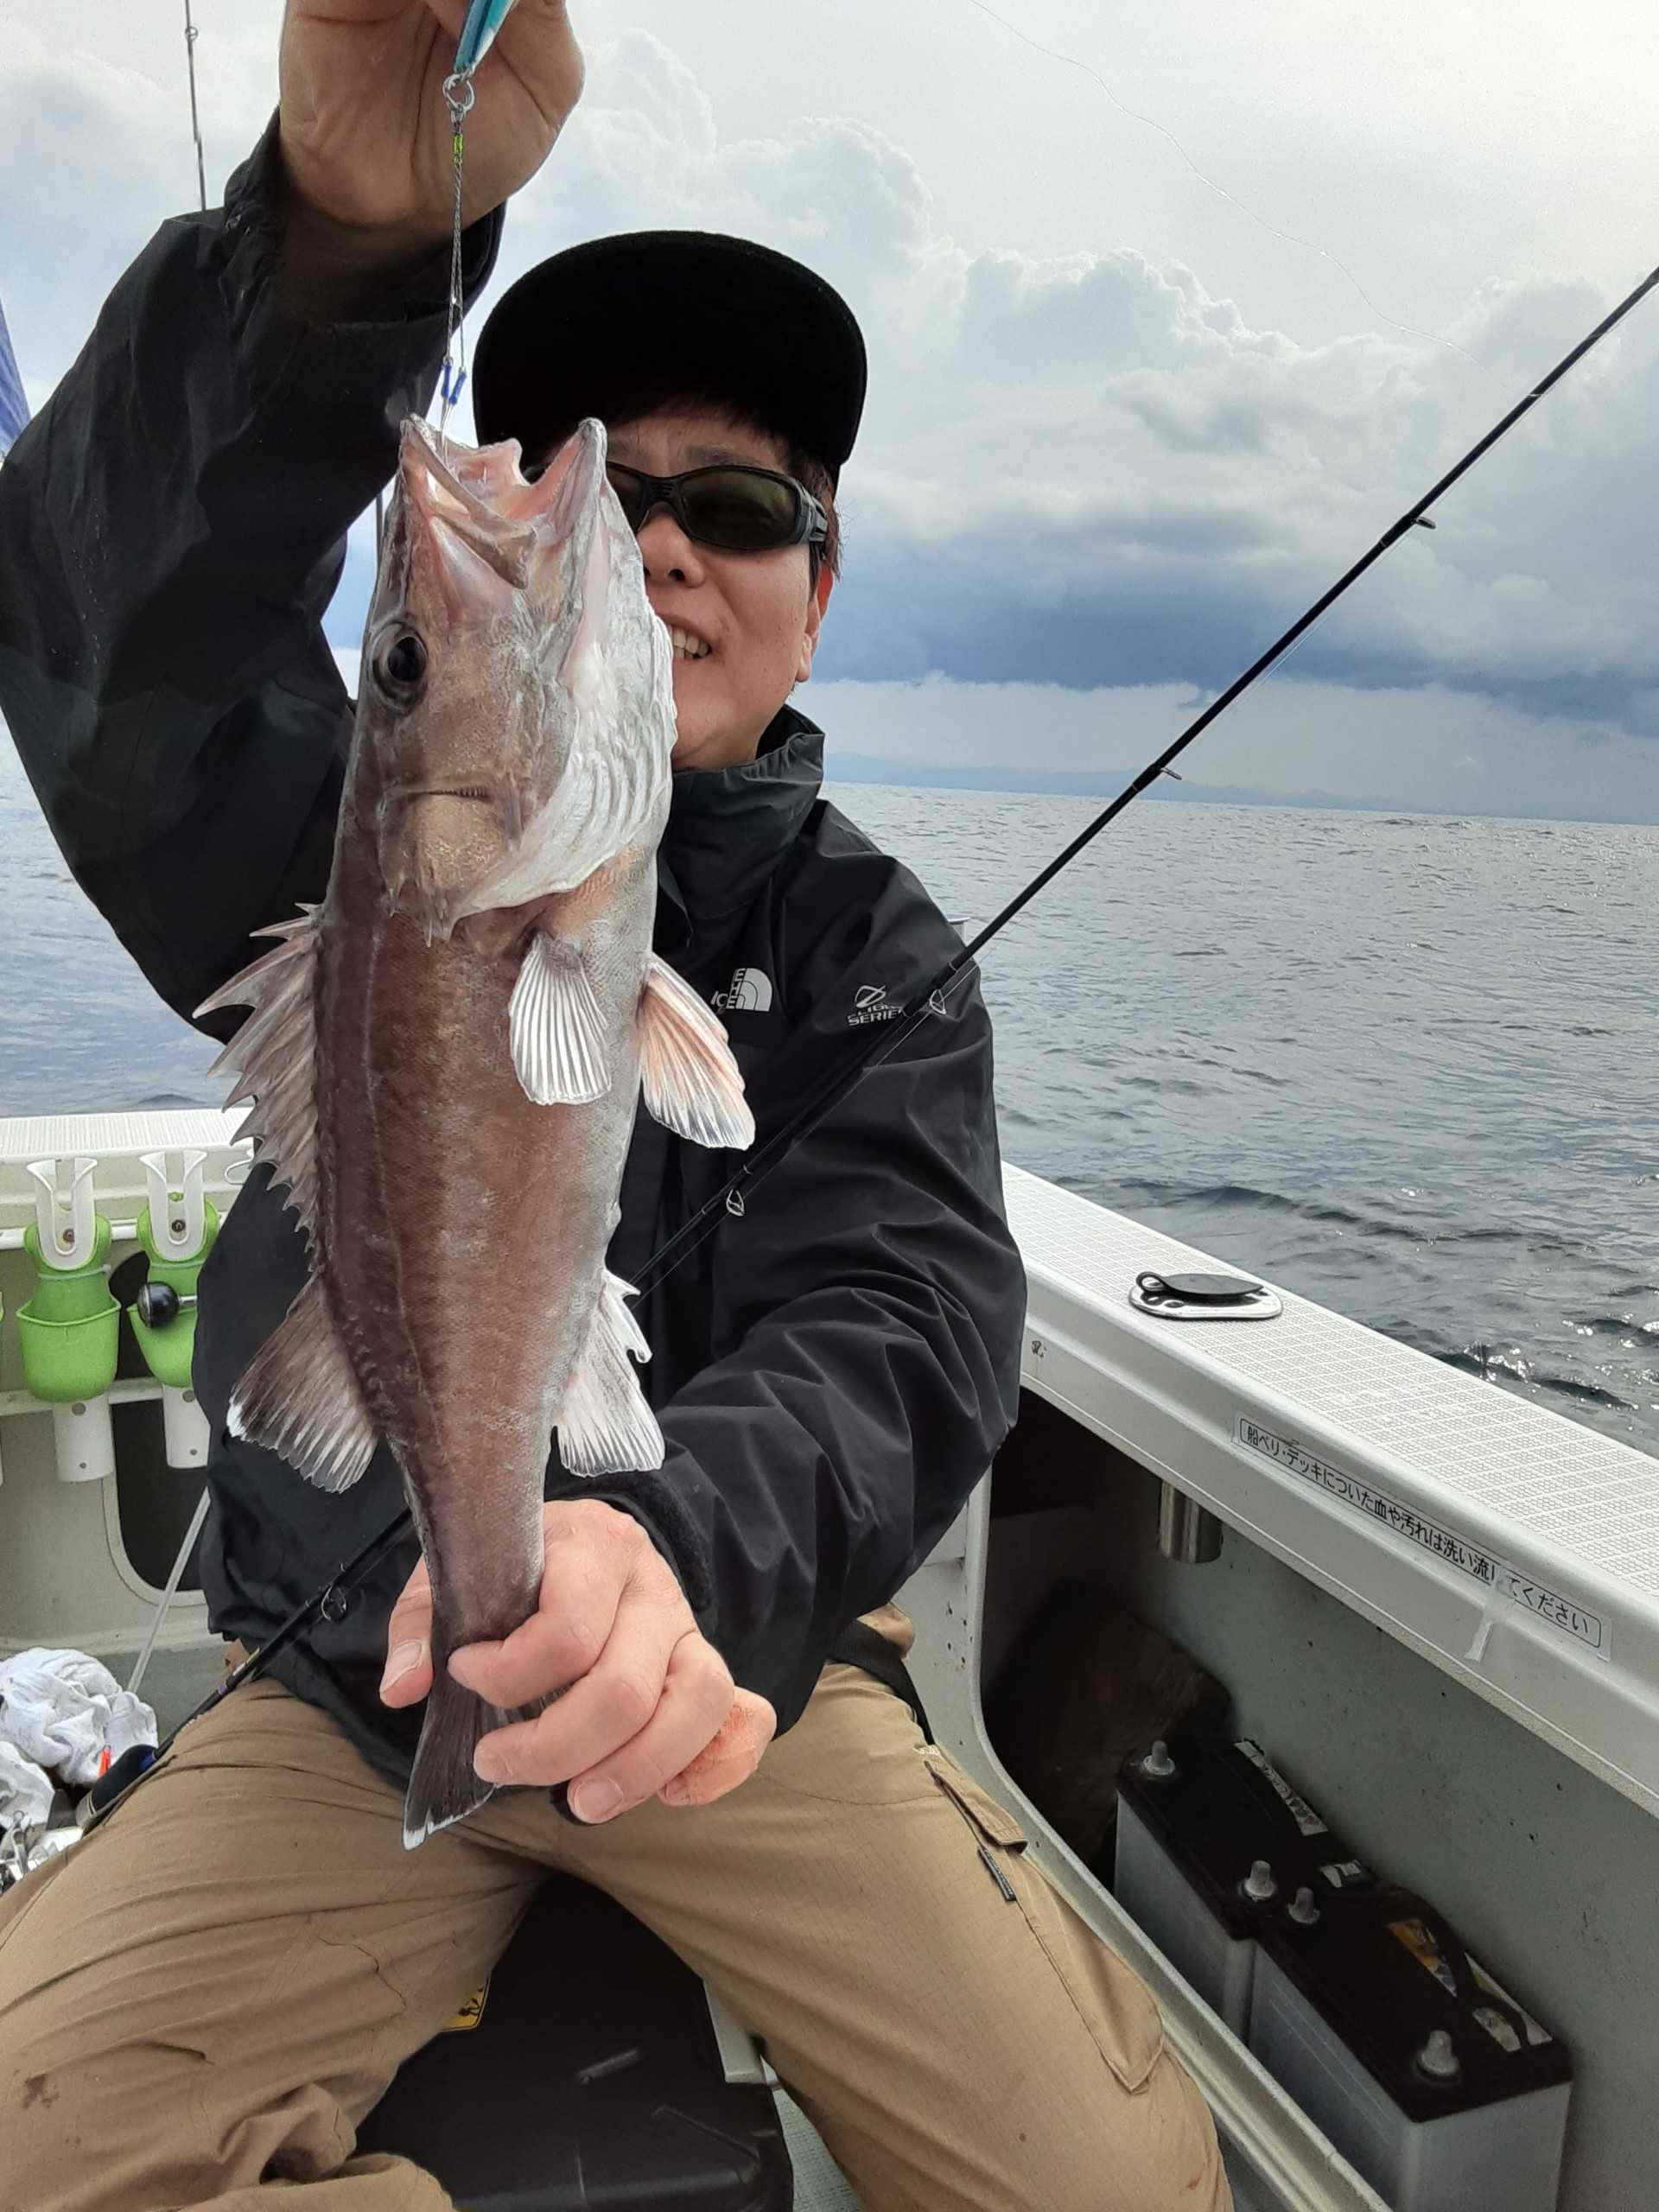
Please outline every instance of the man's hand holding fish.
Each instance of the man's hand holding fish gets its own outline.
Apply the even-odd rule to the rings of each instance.
[[[451,326],[453,140],[445,97],[466,0],[287,0],[276,114],[213,208],[162,223],[0,473],[0,707],[67,864],[165,1001],[224,1047],[256,1156],[200,1269],[192,1380],[210,1432],[198,1573],[213,1630],[261,1648],[409,1504],[414,1535],[179,1737],[87,1841],[0,1899],[0,2083],[51,2080],[48,2094],[0,2097],[0,2179],[28,2175],[30,2212],[337,2202],[378,2212],[450,2200],[405,2154],[354,2147],[393,2077],[489,1974],[550,1872],[608,1889],[721,1991],[816,2120],[868,2212],[1225,2212],[1216,2133],[1143,1989],[1020,1847],[1018,1824],[925,1735],[904,1662],[914,1632],[895,1601],[982,1480],[1017,1412],[1025,1281],[1003,1213],[988,1016],[972,971],[727,1210],[717,1200],[747,1147],[779,1134],[961,948],[922,884],[823,796],[823,734],[791,698],[811,677],[841,560],[838,500],[866,401],[866,347],[847,302],[789,255],[701,228],[632,232],[565,246],[500,292],[471,349],[474,444],[427,423]],[[506,221],[548,219],[533,184],[580,92],[582,64],[559,0],[518,0],[477,67],[466,129],[459,286],[468,308],[490,287]],[[357,520],[390,490],[350,686],[324,628]],[[652,1257],[704,1211],[718,1225],[658,1277]],[[714,8],[684,19],[720,68],[726,19]],[[839,217],[800,207],[779,220],[801,238]],[[584,1993],[550,1968],[550,2008]]]
[[[679,1582],[633,1519],[597,1502],[577,1499],[543,1507],[545,1560],[537,1612],[499,1644],[468,1646],[449,1661],[451,1675],[502,1708],[533,1705],[551,1689],[574,1686],[536,1719],[493,1732],[479,1746],[478,1764],[493,1782],[552,1784],[582,1777],[569,1799],[577,1816],[590,1822],[608,1819],[655,1794],[672,1806],[709,1803],[752,1774],[775,1732],[776,1717],[768,1701],[734,1688],[728,1668],[697,1628]],[[393,1609],[384,1697],[393,1706],[412,1705],[432,1687],[430,1579],[423,1562]]]

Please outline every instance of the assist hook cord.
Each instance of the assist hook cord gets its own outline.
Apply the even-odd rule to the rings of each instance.
[[[861,1077],[889,1058],[928,1020],[945,1012],[950,996],[970,972],[977,953],[1029,904],[1241,696],[1289,651],[1340,597],[1413,527],[1427,523],[1427,512],[1659,283],[1657,266],[1197,717],[970,939],[889,1023],[868,1026],[853,1051],[810,1096],[655,1253],[640,1274],[639,1291],[654,1288],[712,1231],[721,1214],[741,1217],[747,1193],[848,1094]],[[318,1618],[337,1619],[344,1614],[352,1590],[411,1531],[413,1517],[406,1509],[342,1566],[332,1581],[298,1608],[180,1725],[181,1729],[209,1711],[244,1681],[257,1675]],[[92,1818],[100,1815],[169,1748],[181,1731],[176,1728],[154,1754],[124,1776],[118,1771],[137,1755],[128,1753],[93,1791]]]

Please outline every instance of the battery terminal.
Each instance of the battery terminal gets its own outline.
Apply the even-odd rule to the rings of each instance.
[[[1459,2078],[1462,2069],[1450,2032],[1442,2027],[1431,2031],[1424,2046],[1417,2055],[1416,2064],[1424,2075],[1437,2082],[1450,2082]]]
[[[1269,1902],[1278,1892],[1278,1885],[1268,1861],[1264,1859],[1257,1859],[1253,1862],[1249,1874],[1241,1885],[1243,1895],[1252,1902],[1261,1904]]]

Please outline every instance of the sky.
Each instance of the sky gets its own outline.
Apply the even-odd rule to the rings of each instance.
[[[1652,128],[1659,16],[1648,0],[1583,0],[1569,16],[1542,0],[1407,0],[1363,12],[1295,0],[1129,9],[1085,0],[728,1],[580,0],[588,87],[551,160],[514,203],[493,292],[563,244],[613,229],[677,224],[753,235],[810,261],[842,290],[865,327],[873,370],[864,432],[842,480],[847,557],[806,707],[863,772],[916,768],[1111,775],[1131,772],[1261,650],[1659,258],[1659,135]],[[1659,294],[1405,540],[1183,764],[1189,784],[1395,806],[1659,822],[1659,609],[1652,518],[1659,509]],[[0,143],[7,145],[0,289],[29,398],[37,408],[76,354],[111,284],[163,218],[195,203],[181,5],[136,0],[1,0]],[[279,0],[196,0],[197,60],[211,199],[275,105]],[[347,657],[361,627],[372,550],[360,526],[328,621]]]

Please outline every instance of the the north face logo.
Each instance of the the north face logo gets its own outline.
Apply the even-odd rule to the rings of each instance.
[[[728,990],[713,994],[712,1004],[718,1010],[764,1013],[771,1009],[774,999],[772,980],[760,969],[741,966],[735,972]]]

